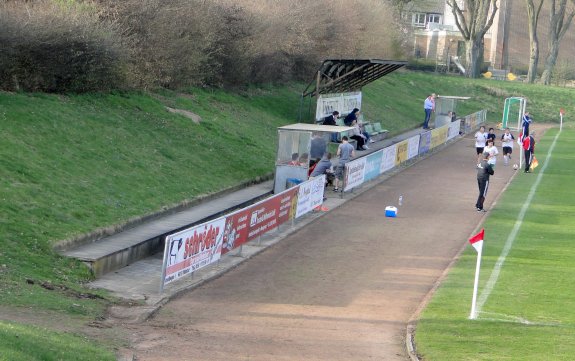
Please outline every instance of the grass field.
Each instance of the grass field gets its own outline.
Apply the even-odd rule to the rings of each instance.
[[[558,128],[548,131],[537,145],[536,155],[540,165],[533,174],[519,173],[493,209],[484,225],[485,233],[478,297],[478,316],[476,320],[469,320],[476,258],[476,251],[469,245],[423,313],[416,332],[417,350],[424,360],[538,360],[572,360],[575,353],[573,334],[575,330],[575,316],[571,311],[575,306],[575,268],[572,263],[575,256],[572,236],[575,231],[575,192],[571,186],[575,175],[575,157],[572,146],[575,139],[575,129],[565,127],[556,139]]]
[[[277,126],[297,122],[302,84],[242,89],[235,92],[206,89],[192,89],[178,93],[168,91],[73,95],[0,93],[0,271],[0,306],[23,310],[42,310],[81,322],[88,322],[102,315],[110,304],[117,301],[104,293],[87,290],[83,284],[92,277],[81,263],[61,257],[52,249],[56,243],[102,229],[113,229],[132,219],[144,216],[273,172],[276,144]],[[473,98],[460,104],[458,113],[462,115],[488,108],[488,121],[499,122],[504,98],[508,96],[525,96],[536,121],[557,121],[559,108],[571,100],[573,91],[569,89],[411,72],[396,72],[364,88],[363,110],[366,119],[379,121],[393,134],[419,126],[423,117],[422,102],[427,94],[465,95]],[[14,335],[50,333],[50,328],[9,327],[2,325],[6,337],[0,337],[0,349],[3,353],[14,344],[6,342]],[[168,112],[166,106],[193,112],[202,118],[199,125],[184,116]],[[115,344],[104,342],[101,359],[105,359]],[[60,356],[60,360],[75,360],[76,351],[70,351],[69,356]],[[28,360],[49,359],[47,351],[45,357],[29,354]],[[74,343],[76,339],[70,338],[54,346]],[[78,349],[84,348],[86,343],[78,341]],[[315,105],[306,105],[304,114]],[[88,346],[89,353],[99,354]],[[61,333],[49,337],[65,337]]]

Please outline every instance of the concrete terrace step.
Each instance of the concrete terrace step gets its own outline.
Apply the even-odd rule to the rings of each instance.
[[[63,255],[81,260],[86,263],[96,277],[100,276],[127,266],[132,263],[150,256],[163,250],[164,237],[174,231],[204,222],[256,202],[270,195],[273,188],[273,180],[269,180],[215,198],[192,207],[133,227],[91,243],[83,245],[71,250],[63,251]]]

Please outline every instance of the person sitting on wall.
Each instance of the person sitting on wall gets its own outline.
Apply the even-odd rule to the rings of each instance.
[[[371,135],[367,132],[363,123],[361,123],[358,119],[358,124],[360,131],[360,133],[364,136],[366,143],[373,143],[375,142],[372,138],[371,140]]]
[[[336,121],[339,117],[339,112],[337,111],[333,111],[332,115],[325,117],[322,124],[325,125],[333,126],[337,126],[337,122]],[[338,137],[338,133],[332,133],[330,138],[331,142],[339,142]]]
[[[308,153],[302,153],[302,154],[299,158],[298,164],[296,165],[303,166],[308,166],[309,157]]]
[[[339,116],[339,112],[337,111],[333,111],[332,114],[324,118],[324,119],[322,123],[324,125],[328,125],[335,126],[337,125],[336,121]]]
[[[358,119],[359,113],[360,113],[358,108],[354,108],[344,119],[344,124],[347,126],[352,126],[352,124],[354,120],[357,121]]]
[[[365,150],[369,149],[367,145],[366,144],[367,139],[366,137],[361,131],[358,124],[357,125],[357,120],[354,120],[351,125],[354,129],[353,130],[353,135],[349,138],[356,140],[357,145],[356,149],[359,150]]]

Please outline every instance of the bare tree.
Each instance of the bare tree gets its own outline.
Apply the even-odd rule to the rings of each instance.
[[[528,17],[528,23],[530,42],[530,54],[529,67],[527,79],[529,83],[533,83],[536,80],[539,57],[539,42],[537,34],[537,29],[540,12],[543,4],[544,0],[540,0],[536,7],[533,0],[526,0],[527,9]]]
[[[481,62],[483,58],[484,44],[484,36],[491,26],[495,15],[498,9],[496,0],[447,0],[447,4],[451,7],[455,20],[457,26],[465,41],[466,47],[466,60],[468,69],[466,76],[472,78],[477,78],[480,73]]]
[[[572,7],[568,12],[567,7],[567,0],[549,0],[551,8],[550,9],[550,20],[548,44],[548,53],[545,62],[545,67],[541,79],[541,83],[547,85],[551,84],[551,78],[553,70],[557,61],[560,43],[567,30],[568,30],[575,15],[575,11]]]

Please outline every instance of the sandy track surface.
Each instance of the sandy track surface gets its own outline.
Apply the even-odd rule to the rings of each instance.
[[[407,322],[453,259],[467,243],[467,239],[485,216],[474,209],[477,194],[475,149],[472,137],[468,136],[428,158],[415,164],[358,196],[219,278],[187,293],[167,304],[151,319],[142,324],[126,325],[138,361],[179,360],[330,360],[409,360],[404,344]],[[515,172],[511,166],[505,167],[500,154],[495,174],[491,179],[486,205],[488,210]],[[397,218],[386,218],[383,211],[387,205],[396,205],[400,193],[404,199]],[[519,149],[515,144],[513,162],[517,161]]]

